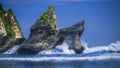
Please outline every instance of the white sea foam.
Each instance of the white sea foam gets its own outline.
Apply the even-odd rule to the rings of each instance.
[[[86,42],[82,41],[82,44],[85,49],[83,53],[91,53],[99,51],[120,51],[120,41],[118,41],[115,43],[111,43],[110,45],[106,46],[100,46],[96,47],[88,48],[88,46]]]
[[[85,50],[84,49],[83,53],[91,53],[101,51],[120,51],[120,41],[118,41],[115,43],[111,43],[110,45],[106,46],[99,46],[90,48],[88,47],[88,43],[87,43],[83,41],[81,42]],[[62,44],[57,46],[55,49],[47,50],[46,50],[38,53],[41,54],[75,54],[75,52],[71,49],[70,51],[69,48],[70,43],[71,42],[67,41]],[[58,51],[60,50],[63,52]]]
[[[106,46],[101,46],[90,48],[87,46],[87,43],[82,41],[82,44],[85,49],[83,53],[83,54],[88,53],[88,55],[84,56],[85,55],[81,56],[75,56],[69,57],[69,55],[67,56],[62,55],[64,56],[59,56],[55,57],[57,56],[52,56],[52,54],[62,54],[60,55],[65,54],[75,54],[73,50],[69,50],[69,48],[68,48],[71,42],[67,41],[68,42],[65,42],[61,45],[56,46],[56,48],[51,50],[39,52],[38,57],[32,56],[34,57],[29,57],[29,56],[25,58],[26,57],[13,57],[15,56],[9,57],[0,57],[0,60],[8,60],[23,61],[56,61],[54,60],[59,61],[74,60],[93,60],[91,61],[97,60],[112,59],[120,59],[120,53],[111,53],[101,54],[97,56],[96,56],[93,54],[93,56],[89,56],[89,53],[94,53],[94,52],[103,51],[103,50],[106,51],[120,51],[120,41],[118,41],[115,43],[111,43],[110,45]],[[10,49],[6,52],[3,53],[5,54],[11,54],[15,53],[18,48],[19,50],[19,46],[16,46]],[[50,55],[51,53],[51,57],[47,56],[42,57],[40,56],[39,58],[39,54],[44,54],[42,55],[47,54],[49,54]]]
[[[88,56],[84,57],[63,57],[65,56],[61,57],[26,57],[28,58],[20,57],[6,57],[0,58],[0,60],[9,60],[22,61],[67,61],[80,60],[88,60],[93,61],[98,60],[111,59],[120,59],[120,56],[118,55],[103,55],[101,56],[96,56],[86,57]]]
[[[16,52],[20,47],[18,44],[17,46],[15,46],[11,48],[2,54],[12,54]]]
[[[41,52],[37,53],[40,54],[75,54],[75,52],[71,49],[70,51],[69,46],[71,42],[69,41],[64,41],[66,42],[62,42],[64,43],[55,47],[57,48],[49,50],[45,50]]]
[[[89,48],[87,43],[83,41],[81,42],[85,50],[84,49],[83,53],[91,53],[101,51],[120,51],[120,41],[118,41],[115,43],[111,43],[110,45],[106,46],[100,46]],[[49,50],[45,50],[41,52],[37,53],[40,54],[75,54],[74,50],[71,49],[70,51],[69,47],[71,42],[69,41],[64,41],[66,42],[62,42],[64,43],[55,47],[57,48]],[[20,47],[21,46],[15,46],[11,48],[2,54],[12,54],[16,52]]]

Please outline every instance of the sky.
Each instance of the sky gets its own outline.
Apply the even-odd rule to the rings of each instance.
[[[61,29],[72,25],[77,23],[78,22],[82,21],[80,20],[85,20],[85,30],[83,33],[83,34],[80,39],[83,41],[87,42],[89,47],[100,46],[102,46],[109,45],[109,44],[120,40],[120,1],[114,0],[0,0],[0,4],[1,2],[5,10],[12,8],[13,9],[16,16],[18,20],[21,27],[23,33],[26,38],[28,38],[30,33],[30,29],[31,27],[35,22],[38,17],[43,14],[44,11],[47,10],[48,6],[52,5],[53,6],[55,7],[56,13],[57,16],[59,29]]]

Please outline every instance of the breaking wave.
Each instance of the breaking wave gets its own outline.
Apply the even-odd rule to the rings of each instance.
[[[112,52],[116,52],[120,51],[120,41],[118,41],[115,43],[111,43],[110,45],[106,46],[100,46],[89,48],[88,47],[86,42],[82,41],[82,44],[85,49],[83,53],[90,53],[104,51]]]
[[[94,56],[86,55],[88,56],[83,55],[85,56],[81,55],[61,55],[60,53],[58,57],[58,54],[51,55],[53,54],[49,55],[41,55],[43,56],[39,55],[33,55],[35,56],[31,55],[30,55],[25,56],[27,55],[23,56],[25,55],[20,56],[22,55],[16,56],[18,55],[7,56],[3,56],[1,57],[0,55],[0,60],[8,60],[21,61],[67,61],[80,60],[87,60],[94,61],[98,60],[102,60],[106,59],[104,60],[109,59],[120,59],[120,54],[118,53],[119,54],[115,53],[111,53],[113,54],[106,54],[98,56]]]
[[[120,57],[116,56],[111,57],[109,56],[96,56],[98,57],[94,56],[96,57],[77,57],[79,58],[73,57],[45,57],[39,58],[41,57],[37,58],[16,58],[12,57],[8,58],[0,58],[0,60],[10,60],[23,61],[44,61],[57,60],[65,60],[63,61],[68,60],[97,60],[110,59],[114,59],[115,58],[120,59]]]
[[[56,48],[55,49],[47,50],[37,53],[39,54],[74,54],[76,53],[72,50],[73,49],[69,50],[69,46],[71,42],[70,41],[66,41],[64,42],[63,43],[63,44],[56,46]]]
[[[120,59],[120,53],[117,52],[120,51],[120,41],[118,41],[115,43],[111,43],[110,45],[106,46],[101,46],[89,48],[87,43],[83,41],[81,42],[83,46],[85,49],[82,54],[74,54],[76,53],[72,50],[69,50],[69,46],[71,42],[69,41],[64,42],[63,44],[59,45],[54,49],[49,50],[45,51],[47,50],[38,53],[37,55],[19,55],[15,54],[14,53],[18,50],[16,49],[19,49],[20,46],[16,46],[9,49],[8,51],[4,52],[4,54],[0,54],[0,60],[8,60],[23,61],[64,61],[79,60],[93,60],[91,61],[97,60],[112,59]],[[9,54],[14,54],[13,56]],[[8,54],[10,55],[6,55]]]
[[[120,41],[118,41],[115,43],[111,43],[110,45],[106,46],[99,46],[90,48],[88,47],[88,43],[87,43],[83,41],[81,43],[83,46],[85,50],[84,49],[83,53],[89,53],[102,52],[120,52]],[[63,43],[63,44],[56,46],[56,48],[49,50],[45,50],[43,51],[38,53],[38,55],[41,54],[75,54],[74,50],[71,49],[70,51],[69,46],[71,42],[70,41],[66,41],[64,42]],[[2,54],[13,54],[21,47],[19,46],[15,46],[11,48]]]
[[[111,43],[110,45],[106,46],[101,46],[89,48],[87,43],[83,41],[81,42],[85,50],[84,49],[83,53],[88,53],[101,52],[116,52],[120,51],[120,41],[118,41],[115,43]],[[70,41],[66,41],[62,44],[57,46],[55,49],[47,50],[37,53],[40,54],[75,54],[74,50],[70,49],[72,50],[69,50],[69,46],[71,42]]]
[[[16,46],[15,46],[4,52],[3,54],[13,54],[21,47],[18,45]]]

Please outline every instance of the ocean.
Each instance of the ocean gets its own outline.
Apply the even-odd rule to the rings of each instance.
[[[90,53],[92,54],[79,54],[81,55],[77,54],[54,54],[50,55],[52,54],[42,55],[2,55],[4,54],[0,55],[0,68],[119,68],[120,66],[120,54],[118,53],[105,53],[101,55],[97,55],[94,53]]]
[[[84,44],[84,48],[85,48],[84,52],[80,54],[75,54],[73,50],[69,50],[68,48],[69,44],[66,42],[61,45],[56,47],[55,49],[47,50],[40,52],[36,55],[34,54],[16,54],[16,50],[20,47],[18,46],[16,46],[10,49],[2,54],[0,54],[0,68],[120,68],[120,52],[119,54],[117,50],[119,50],[120,44],[119,44],[120,42],[119,41],[113,44],[108,45],[110,46],[101,46],[89,48],[88,49],[87,44],[83,43],[81,44]]]

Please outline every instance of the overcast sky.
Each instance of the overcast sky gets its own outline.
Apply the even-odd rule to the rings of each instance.
[[[52,5],[55,6],[57,16],[58,20],[58,25],[60,29],[63,28],[67,27],[71,25],[81,21],[81,20],[85,20],[85,30],[81,38],[81,40],[86,41],[90,47],[101,45],[107,45],[113,42],[120,40],[120,1],[115,0],[111,1],[113,0],[0,0],[0,4],[1,2],[5,10],[9,9],[7,8],[12,8],[14,11],[15,15],[16,15],[22,29],[23,33],[26,38],[29,36],[30,28],[39,16],[40,15],[46,10],[47,10],[48,6]]]

